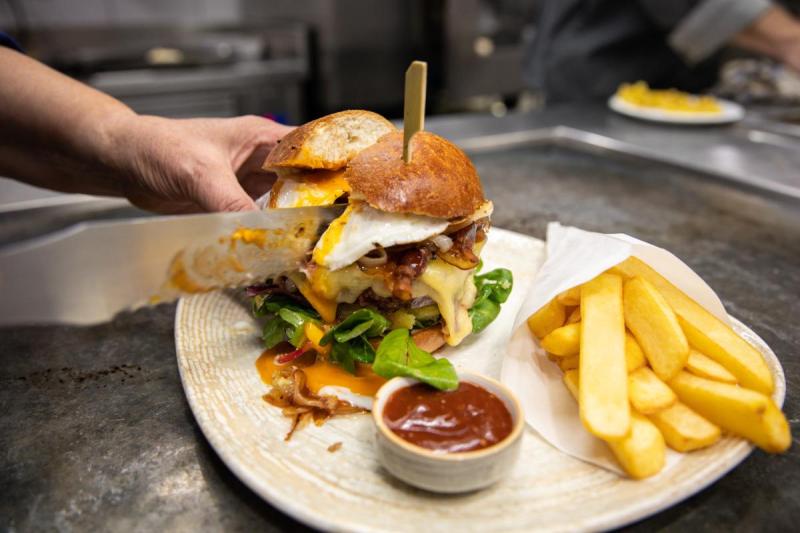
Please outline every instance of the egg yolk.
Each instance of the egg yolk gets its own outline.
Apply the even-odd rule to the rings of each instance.
[[[321,265],[324,264],[324,259],[332,250],[341,239],[342,232],[347,223],[349,216],[352,211],[355,204],[351,203],[339,217],[332,221],[319,240],[313,252],[312,257],[314,262]]]
[[[351,374],[338,365],[329,362],[321,357],[317,357],[315,362],[302,368],[306,376],[308,389],[315,394],[319,394],[320,389],[326,386],[337,386],[346,388],[356,394],[373,397],[386,380],[373,372],[370,365],[357,363],[356,374]],[[255,363],[263,383],[271,384],[275,372],[283,367],[275,363],[275,356],[281,352],[280,345],[277,349],[265,350]]]
[[[324,170],[317,170],[287,178],[278,178],[272,189],[269,206],[273,208],[278,207],[300,207],[332,205],[337,198],[350,191],[349,185],[344,178],[344,169],[334,171]],[[285,189],[288,203],[279,205],[279,198]]]
[[[173,260],[169,268],[169,284],[180,291],[187,293],[198,293],[208,290],[194,281],[189,275],[184,264],[183,251],[180,251]]]
[[[231,234],[230,239],[232,249],[238,241],[244,244],[252,244],[262,248],[266,245],[266,229],[257,229],[240,227]]]

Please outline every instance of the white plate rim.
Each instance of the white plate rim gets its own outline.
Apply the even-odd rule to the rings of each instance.
[[[191,300],[182,299],[178,302],[174,325],[177,363],[183,389],[192,412],[203,434],[222,461],[243,483],[276,509],[305,524],[322,530],[385,531],[381,528],[371,527],[361,522],[350,522],[344,519],[326,519],[323,515],[315,513],[313,509],[297,503],[279,491],[273,490],[268,480],[261,479],[240,465],[236,457],[235,448],[224,442],[214,431],[213,421],[205,415],[193,388],[187,384],[186,367],[180,350],[182,330],[178,327],[186,306],[191,305]],[[755,447],[742,438],[714,472],[706,478],[686,489],[675,487],[668,491],[666,497],[659,491],[626,508],[624,515],[610,513],[583,522],[578,528],[591,530],[623,527],[667,509],[695,495],[725,476],[748,457]],[[730,317],[734,329],[756,347],[768,361],[776,385],[773,398],[781,408],[785,395],[785,375],[779,360],[766,342],[735,317]],[[533,237],[506,230],[501,231],[541,243]],[[639,482],[646,483],[647,479]]]
[[[638,106],[625,101],[615,94],[609,98],[608,103],[609,108],[618,113],[631,117],[656,122],[689,125],[715,125],[728,124],[740,121],[745,116],[744,108],[737,103],[728,100],[716,98],[723,110],[719,113],[705,113],[674,111]]]

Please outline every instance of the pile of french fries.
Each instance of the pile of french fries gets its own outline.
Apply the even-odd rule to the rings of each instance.
[[[560,294],[528,319],[528,326],[552,361],[564,371],[563,381],[579,405],[581,421],[589,432],[606,442],[624,470],[633,478],[644,478],[658,473],[664,466],[666,445],[679,452],[687,452],[713,445],[724,431],[747,439],[769,453],[784,452],[792,444],[789,426],[783,414],[770,397],[774,387],[772,375],[761,354],[726,325],[639,259],[631,257],[592,280]]]

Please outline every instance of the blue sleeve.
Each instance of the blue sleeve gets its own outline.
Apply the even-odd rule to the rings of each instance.
[[[19,44],[11,37],[5,33],[0,32],[0,46],[5,47],[11,48],[20,52],[23,52],[23,50]]]

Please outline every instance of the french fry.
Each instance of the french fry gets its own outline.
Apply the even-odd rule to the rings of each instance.
[[[567,316],[566,324],[570,324],[580,322],[581,319],[580,306],[576,306],[570,313],[568,317]]]
[[[560,358],[571,359],[578,360],[577,356],[580,348],[580,329],[569,328],[570,325],[579,326],[579,322],[570,324],[568,318],[567,325],[558,328],[545,337],[541,342],[542,347],[548,352],[548,357],[551,361],[558,362]],[[627,371],[630,373],[639,368],[646,365],[646,360],[644,354],[635,339],[630,333],[626,332],[625,341],[625,354]]]
[[[678,401],[671,406],[656,413],[649,415],[649,418],[661,432],[668,446],[679,452],[687,452],[712,445],[720,438],[721,432],[720,428],[699,415],[684,404]]]
[[[575,369],[565,371],[563,378],[565,385],[576,401],[579,401],[579,371]]]
[[[689,345],[674,312],[665,299],[652,284],[639,276],[625,283],[623,300],[626,325],[638,342],[654,372],[665,381],[675,376],[686,364],[689,353]]]
[[[537,338],[541,339],[555,329],[563,325],[565,318],[565,307],[554,298],[535,313],[528,318],[527,323],[530,330]]]
[[[762,393],[734,385],[701,378],[682,370],[669,384],[680,400],[708,420],[733,434],[746,438],[767,452],[776,453],[785,451],[791,444],[791,433],[786,419],[781,411],[770,398]]]
[[[639,479],[651,476],[658,473],[663,467],[665,462],[665,443],[664,438],[654,424],[642,415],[634,411],[631,414],[630,431],[621,439],[606,442],[622,467],[632,478]],[[568,390],[576,400],[580,397],[579,372],[574,370],[567,370],[563,376],[563,380]]]
[[[578,354],[580,349],[580,322],[559,327],[551,332],[541,340],[541,346],[548,352],[554,355],[564,357]]]
[[[576,306],[580,304],[580,286],[575,286],[559,294],[556,298],[562,305],[567,306]]]
[[[622,305],[622,280],[619,276],[603,273],[581,287],[581,308],[582,316],[580,338],[579,376],[581,385],[579,404],[581,419],[586,429],[596,436],[605,439],[618,439],[624,437],[630,429],[630,406],[628,401],[626,360],[625,355],[625,330]]]
[[[737,384],[736,377],[727,370],[721,365],[703,354],[694,349],[690,349],[690,354],[687,362],[686,369],[693,374],[705,378],[726,383]]]
[[[642,367],[629,374],[628,379],[628,389],[630,401],[633,408],[640,413],[647,415],[653,414],[669,407],[675,403],[677,398],[674,392],[662,381],[658,377],[649,367]]]
[[[679,317],[679,321],[691,345],[723,366],[734,375],[742,386],[768,395],[772,394],[774,387],[774,382],[771,374],[761,354],[724,324],[711,315],[707,315],[711,320],[703,319],[699,316]]]
[[[619,440],[606,442],[625,471],[634,479],[642,479],[656,474],[661,471],[665,463],[665,455],[666,449],[664,437],[655,425],[643,415],[633,411],[631,415],[631,425],[629,434]]]
[[[626,278],[641,277],[647,280],[657,288],[675,312],[690,345],[722,365],[735,376],[741,385],[768,395],[775,389],[772,375],[760,353],[725,324],[714,316],[642,261],[634,257],[630,257],[610,270]]]
[[[559,358],[556,362],[560,369],[565,372],[569,370],[577,370],[579,366],[579,356],[577,355],[567,357]]]
[[[644,354],[635,339],[630,333],[626,332],[625,341],[625,348],[626,366],[629,373],[641,367],[645,366],[646,362]]]

